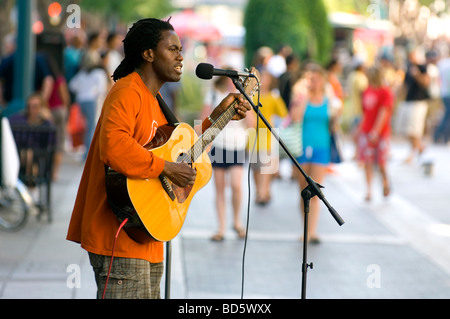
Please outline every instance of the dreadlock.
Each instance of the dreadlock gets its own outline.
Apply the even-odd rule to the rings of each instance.
[[[112,76],[114,81],[116,81],[132,73],[136,68],[140,66],[143,61],[142,52],[148,49],[156,50],[158,44],[161,39],[163,31],[174,30],[173,26],[169,23],[170,19],[166,21],[152,18],[146,18],[138,21],[131,27],[123,41],[124,45],[124,52],[125,56],[121,63],[117,68]]]

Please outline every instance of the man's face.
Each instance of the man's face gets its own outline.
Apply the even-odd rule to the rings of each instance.
[[[154,52],[153,68],[155,73],[161,81],[166,82],[176,82],[180,81],[182,73],[183,62],[183,57],[181,53],[182,49],[182,46],[178,36],[174,31],[164,31],[162,34],[162,38],[159,43],[157,48]]]
[[[39,114],[41,111],[42,107],[40,99],[37,97],[31,97],[28,102],[27,107],[28,105],[28,116],[31,118],[36,118]]]

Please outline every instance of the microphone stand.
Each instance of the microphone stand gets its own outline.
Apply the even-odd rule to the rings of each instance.
[[[165,299],[170,299],[171,287],[171,267],[172,257],[171,259],[172,253],[172,245],[171,241],[167,241],[169,242],[166,242],[166,263],[165,290]]]
[[[304,205],[304,226],[303,249],[302,276],[302,291],[301,295],[302,299],[306,299],[306,290],[307,268],[313,268],[313,263],[307,264],[307,252],[308,220],[310,199],[316,196],[325,204],[331,214],[339,225],[342,226],[344,222],[335,209],[327,201],[321,190],[323,186],[317,183],[309,176],[305,172],[279,136],[272,128],[272,127],[265,117],[258,110],[259,105],[256,106],[246,92],[239,79],[237,76],[231,78],[236,88],[248,101],[251,105],[253,109],[264,123],[275,138],[279,143],[288,156],[307,181],[308,185],[301,193]]]

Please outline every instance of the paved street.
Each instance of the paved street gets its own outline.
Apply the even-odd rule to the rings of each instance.
[[[308,263],[313,261],[314,267],[307,272],[306,297],[332,299],[365,298],[370,299],[391,298],[450,298],[450,216],[449,212],[450,148],[443,146],[429,146],[421,161],[406,166],[403,162],[409,147],[401,141],[393,143],[393,153],[389,166],[394,194],[387,200],[382,198],[380,179],[374,185],[374,197],[371,203],[364,203],[365,189],[362,171],[355,163],[349,160],[334,167],[334,173],[328,176],[323,190],[327,199],[346,222],[340,227],[323,204],[319,224],[320,244],[308,246]],[[249,234],[244,257],[244,241],[237,239],[229,221],[229,230],[224,241],[217,244],[209,239],[216,230],[213,183],[209,183],[194,199],[181,234],[172,242],[171,298],[204,299],[236,299],[241,297],[243,276],[243,298],[277,298],[296,299],[301,297],[302,229],[302,220],[299,211],[299,192],[296,184],[289,179],[290,163],[282,163],[283,178],[272,183],[272,203],[262,208],[251,203],[249,215]],[[32,217],[24,230],[16,233],[0,232],[0,298],[7,299],[93,299],[96,289],[86,253],[75,244],[64,240],[82,168],[75,156],[69,154],[66,158],[60,180],[54,184],[53,202],[55,214],[53,224],[38,222]],[[427,176],[424,172],[422,161],[433,160],[433,175]],[[244,186],[243,220],[247,215],[247,175],[243,180]],[[346,158],[351,158],[353,146],[346,143]]]
[[[409,165],[402,164],[408,153],[408,146],[396,143],[390,165],[394,194],[387,200],[382,198],[380,181],[374,185],[374,198],[371,203],[364,202],[365,189],[362,171],[351,161],[335,166],[335,173],[326,178],[324,193],[327,199],[345,221],[344,226],[339,226],[323,204],[319,226],[322,242],[318,245],[310,245],[308,251],[308,262],[314,262],[314,268],[308,271],[306,297],[312,298],[450,298],[450,231],[448,210],[449,196],[447,184],[450,180],[450,169],[446,166],[450,158],[447,147],[430,147],[422,160],[434,159],[434,175],[426,178],[420,162]],[[302,222],[299,212],[299,198],[297,185],[287,178],[272,183],[273,201],[270,206],[262,208],[251,206],[249,236],[244,266],[245,274],[244,298],[299,298],[301,294],[301,280],[302,244],[299,240],[302,230]],[[230,240],[220,243],[213,243],[207,239],[215,231],[213,202],[204,199],[213,197],[213,190],[210,186],[193,204],[180,240],[184,262],[185,294],[188,298],[240,298],[243,242],[236,239],[230,230]],[[351,158],[352,148],[347,144],[346,158]]]

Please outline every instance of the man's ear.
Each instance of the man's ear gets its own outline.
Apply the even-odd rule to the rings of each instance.
[[[148,49],[144,51],[143,50],[142,55],[143,59],[148,62],[153,62],[154,54],[152,49]]]

